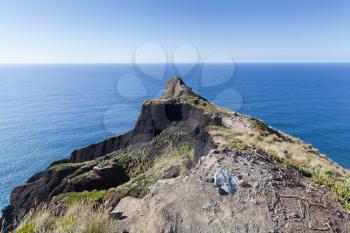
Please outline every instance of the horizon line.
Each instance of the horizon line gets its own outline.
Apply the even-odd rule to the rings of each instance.
[[[236,62],[232,63],[224,62],[212,62],[208,63],[204,62],[153,62],[139,62],[136,64],[148,65],[165,64],[169,65],[176,64],[182,64],[184,65],[189,64],[193,65],[194,64],[249,64],[350,64],[350,61],[321,61],[323,62],[315,61],[295,61],[287,62],[265,61],[267,62],[258,61],[250,62],[244,61],[242,62]],[[0,65],[126,65],[135,64],[132,62],[36,62],[20,63],[22,62],[16,63],[1,63],[0,61]]]

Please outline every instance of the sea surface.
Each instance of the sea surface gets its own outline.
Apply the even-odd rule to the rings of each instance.
[[[312,144],[336,162],[345,167],[350,168],[350,64],[177,64],[139,64],[114,64],[94,65],[86,64],[84,65],[0,65],[0,209],[8,203],[11,190],[17,185],[24,183],[31,175],[45,168],[53,161],[67,157],[72,150],[101,140],[108,136],[124,132],[133,127],[139,113],[143,100],[159,96],[168,78],[173,75],[179,75],[200,94],[219,105],[259,118],[276,128],[300,138],[307,143]]]

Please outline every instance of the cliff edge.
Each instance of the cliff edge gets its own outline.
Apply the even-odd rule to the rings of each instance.
[[[169,81],[161,98],[144,102],[140,115],[133,130],[124,134],[108,138],[93,145],[73,151],[69,158],[52,163],[47,169],[32,176],[26,184],[17,187],[12,191],[10,205],[3,210],[2,227],[5,232],[14,229],[20,230],[29,228],[36,232],[58,232],[57,224],[66,231],[78,226],[78,217],[74,217],[70,226],[61,223],[69,215],[71,206],[81,203],[92,203],[92,207],[103,206],[108,216],[108,232],[350,232],[350,220],[348,212],[350,205],[349,172],[335,164],[310,145],[268,126],[259,120],[218,107],[197,94],[178,77],[173,77]],[[49,226],[35,220],[43,206],[54,223]]]

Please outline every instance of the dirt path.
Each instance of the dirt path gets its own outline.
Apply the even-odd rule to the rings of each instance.
[[[300,175],[294,171],[268,159],[264,156],[250,151],[224,150],[216,150],[202,158],[200,164],[192,170],[189,176],[181,176],[173,179],[161,180],[151,187],[150,192],[142,199],[126,198],[116,207],[116,211],[123,212],[123,219],[119,220],[117,232],[231,232],[350,232],[349,216],[345,210],[330,198],[330,194],[325,188],[317,187],[307,178]],[[218,167],[225,169],[237,179],[237,188],[234,193],[226,195],[220,195],[218,189],[212,182]]]

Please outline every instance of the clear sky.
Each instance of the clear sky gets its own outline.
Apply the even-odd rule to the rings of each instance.
[[[238,62],[350,62],[350,0],[263,0],[197,1],[183,0],[175,1],[153,0],[135,1],[109,0],[0,0],[0,63],[96,63],[131,62],[133,53],[137,47],[146,43],[160,44],[170,54],[177,46],[186,45],[195,47],[203,58],[215,53],[228,53]],[[147,52],[138,62],[160,62],[161,58],[158,52]],[[178,61],[191,61],[191,51],[187,56],[185,48]]]

